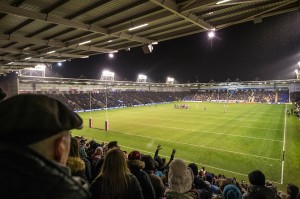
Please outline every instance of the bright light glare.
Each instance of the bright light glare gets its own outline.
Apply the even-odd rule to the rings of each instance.
[[[109,58],[113,58],[114,56],[114,54],[113,53],[109,53]]]
[[[147,79],[147,76],[141,74],[137,76],[139,77],[137,78],[145,80]]]
[[[219,1],[215,4],[220,4],[231,1],[232,0],[222,0],[220,1]]]
[[[300,67],[300,62],[298,62],[298,66]]]
[[[47,54],[51,54],[57,52],[55,51],[51,51],[47,52]]]
[[[167,81],[171,81],[169,82],[174,81],[174,78],[168,77],[167,76]]]
[[[144,24],[140,25],[127,29],[130,31],[141,28],[149,25],[146,23]]]
[[[103,76],[108,77],[114,77],[114,74],[116,74],[108,70],[104,70],[102,73]]]
[[[298,70],[296,68],[295,73],[298,74]]]
[[[62,63],[60,62],[59,61],[58,66],[62,66]]]
[[[79,45],[83,45],[91,42],[90,40],[88,41],[86,41],[79,43]]]
[[[210,31],[208,34],[209,39],[210,38],[213,38],[215,36],[215,32],[214,31]]]

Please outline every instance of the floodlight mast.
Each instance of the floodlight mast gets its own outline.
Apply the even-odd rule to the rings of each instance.
[[[142,83],[146,83],[147,77],[147,76],[140,74],[139,76],[138,74],[137,82]]]
[[[174,84],[174,78],[168,77],[167,78],[166,84]]]
[[[44,64],[39,64],[37,65],[33,68],[25,68],[19,71],[19,75],[22,76],[28,76],[26,75],[32,76],[45,77],[45,73],[46,65]]]
[[[91,92],[92,92],[91,90],[89,94],[90,100],[90,113],[89,124],[89,128],[92,128],[93,126],[92,113],[91,115],[92,109],[91,96]]]
[[[296,79],[300,79],[300,71],[299,73],[298,69],[295,70],[296,75]]]
[[[106,115],[105,124],[105,130],[107,131],[109,130],[108,119],[108,115],[107,111],[108,107],[108,98],[107,94],[108,96],[107,89],[107,82],[110,81],[110,82],[114,81],[114,77],[115,73],[108,70],[104,70],[102,73],[100,80],[103,81],[104,81],[105,85],[105,106],[106,104],[105,111]]]

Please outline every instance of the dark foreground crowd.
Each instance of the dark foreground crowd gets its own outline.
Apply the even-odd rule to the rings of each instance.
[[[299,189],[295,184],[289,184],[284,192],[279,192],[274,185],[266,181],[265,176],[261,171],[256,170],[249,173],[248,178],[250,184],[239,182],[234,178],[229,178],[223,175],[216,175],[207,171],[203,166],[200,171],[196,163],[187,164],[184,160],[174,158],[176,150],[172,151],[169,160],[160,157],[159,152],[163,148],[158,144],[154,157],[146,155],[134,150],[129,153],[122,150],[117,141],[106,143],[99,143],[94,140],[88,142],[82,137],[72,137],[70,130],[82,128],[82,119],[59,101],[43,95],[27,95],[15,96],[0,102],[0,151],[1,155],[0,162],[0,198],[58,198],[83,199],[87,198],[116,199],[154,199],[158,198],[173,199],[209,199],[213,198],[234,199],[295,199],[300,198]]]

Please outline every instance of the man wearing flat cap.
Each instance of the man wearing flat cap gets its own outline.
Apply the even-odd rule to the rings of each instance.
[[[67,198],[77,199],[82,198],[89,198],[90,194],[85,184],[78,179],[72,178],[66,164],[70,148],[70,130],[82,128],[82,120],[79,116],[57,100],[43,95],[39,95],[23,94],[12,97],[0,102],[0,188],[0,198]]]

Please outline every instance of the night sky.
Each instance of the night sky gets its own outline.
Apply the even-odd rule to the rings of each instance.
[[[87,78],[96,79],[100,78],[103,69],[108,69],[116,73],[116,80],[127,81],[136,81],[137,75],[142,73],[148,76],[148,81],[157,82],[165,82],[167,76],[174,77],[178,83],[195,82],[210,82],[212,79],[217,82],[225,81],[229,78],[232,81],[239,79],[242,81],[282,79],[292,79],[296,77],[294,71],[297,67],[297,62],[300,61],[300,12],[294,12],[263,19],[262,23],[256,24],[249,22],[229,27],[216,32],[216,36],[213,40],[209,40],[206,33],[200,33],[176,39],[165,41],[155,45],[152,53],[148,54],[144,54],[141,47],[132,48],[131,51],[119,51],[113,59],[109,59],[107,54],[93,56],[87,59],[75,59],[60,66],[54,64],[52,68],[52,73],[58,73],[64,77],[69,77],[78,78],[81,74]]]

